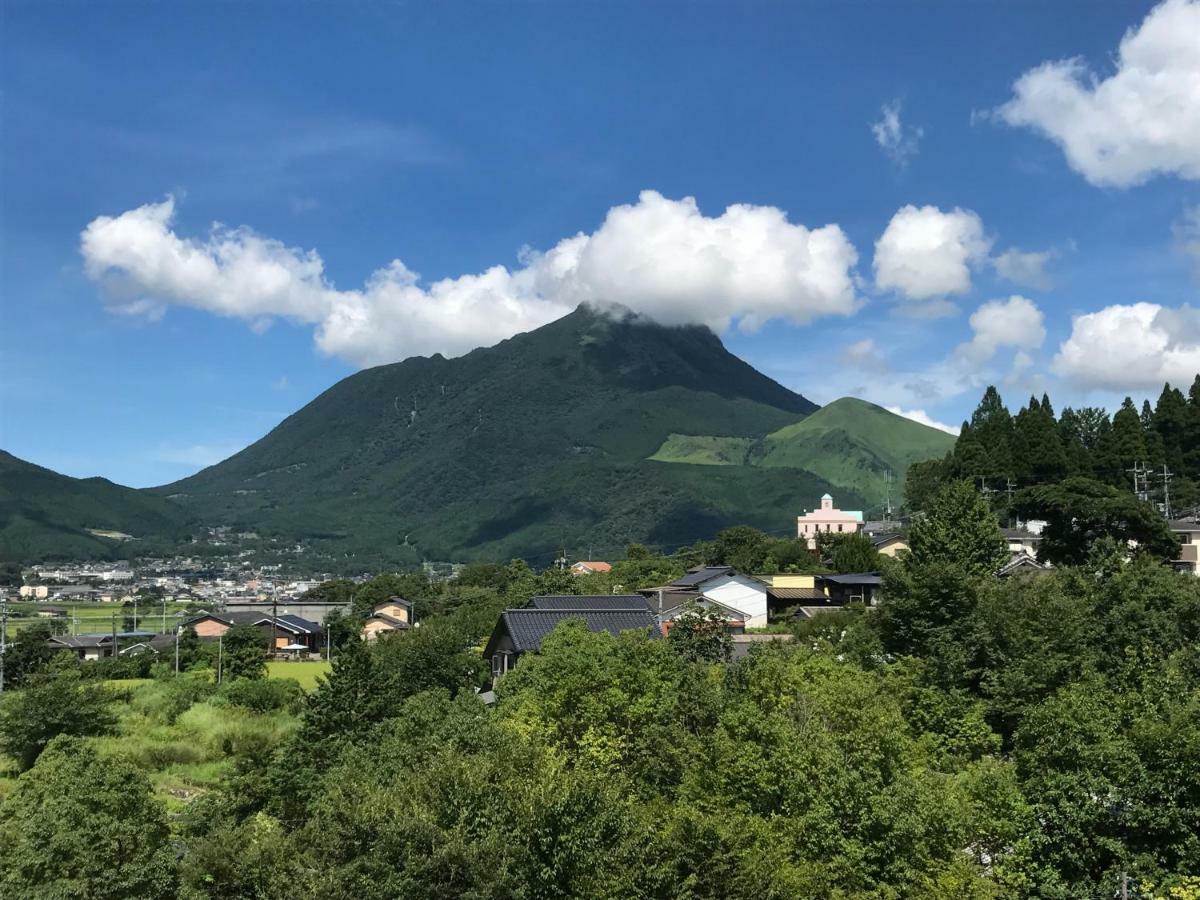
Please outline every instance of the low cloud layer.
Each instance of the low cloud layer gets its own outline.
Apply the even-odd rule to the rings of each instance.
[[[1113,74],[1101,78],[1080,58],[1047,62],[1023,74],[1014,85],[1012,99],[995,112],[999,118],[1010,125],[1032,128],[1060,145],[1070,166],[1095,185],[1125,187],[1142,183],[1157,175],[1173,175],[1187,179],[1200,179],[1200,0],[1168,0],[1152,10],[1137,30],[1127,31],[1120,44]]]
[[[1083,388],[1126,391],[1138,388],[1153,390],[1168,381],[1185,390],[1200,371],[1200,309],[1185,305],[1173,308],[1151,303],[1137,303],[1129,305],[1112,305],[1096,312],[1074,317],[1070,336],[1062,344],[1051,365],[1056,374]]]
[[[775,318],[803,324],[821,316],[850,316],[860,305],[854,286],[855,249],[838,225],[811,228],[789,222],[784,211],[769,206],[733,205],[714,218],[703,215],[692,197],[676,201],[646,190],[635,204],[614,207],[596,232],[566,238],[545,253],[525,252],[517,269],[497,265],[481,273],[443,279],[427,285],[398,259],[374,273],[360,290],[339,290],[327,280],[319,253],[296,249],[248,229],[215,225],[203,239],[182,237],[173,229],[174,198],[94,220],[81,233],[81,250],[88,276],[106,285],[111,309],[130,314],[160,318],[172,304],[193,307],[265,327],[274,317],[314,325],[317,348],[363,367],[418,354],[458,355],[552,321],[582,303],[620,306],[666,324],[702,323],[722,332],[733,323],[750,332]]]

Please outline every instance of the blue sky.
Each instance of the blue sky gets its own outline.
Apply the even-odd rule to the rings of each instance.
[[[418,353],[459,353],[547,320],[580,300],[620,303],[662,321],[711,323],[742,358],[819,403],[849,393],[953,426],[970,413],[986,383],[995,381],[1011,404],[1047,389],[1059,407],[1156,395],[1164,378],[1189,381],[1200,365],[1197,269],[1200,265],[1200,0],[1147,3],[499,4],[10,2],[0,32],[0,332],[0,447],[52,469],[143,486],[173,481],[248,444],[333,383],[363,366]]]

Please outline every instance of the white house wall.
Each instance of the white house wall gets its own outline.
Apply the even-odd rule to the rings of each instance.
[[[745,623],[748,628],[766,627],[767,623],[767,585],[743,574],[719,576],[701,584],[699,589],[702,596],[739,611],[745,616]]]

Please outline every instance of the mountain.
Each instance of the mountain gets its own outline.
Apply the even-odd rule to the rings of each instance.
[[[667,327],[603,315],[583,307],[554,323],[458,358],[422,357],[361,371],[339,382],[244,451],[181,482],[155,489],[206,522],[253,531],[263,539],[304,539],[313,553],[348,554],[364,568],[405,559],[504,558],[518,554],[549,562],[564,544],[571,555],[603,556],[618,553],[630,540],[673,546],[710,536],[722,526],[742,522],[785,533],[799,509],[812,506],[831,483],[804,470],[776,468],[666,464],[649,459],[673,432],[755,441],[801,421],[818,408],[729,353],[713,333],[702,327]]]
[[[897,505],[901,497],[904,476],[910,463],[942,456],[954,447],[955,437],[903,417],[863,400],[847,397],[833,402],[800,421],[788,425],[757,440],[736,437],[672,434],[651,458],[665,463],[803,469],[824,479],[838,488],[838,503],[849,489],[873,507],[881,506],[885,497],[885,472],[892,472],[891,500]]]
[[[117,558],[176,543],[188,536],[189,512],[164,499],[98,478],[79,479],[65,476],[33,464],[0,450],[0,561],[28,562],[56,558],[87,559]]]

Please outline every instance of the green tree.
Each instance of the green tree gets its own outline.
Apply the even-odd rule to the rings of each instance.
[[[732,657],[732,641],[728,633],[725,620],[717,610],[694,606],[674,619],[668,634],[669,644],[674,651],[689,662],[728,662]]]
[[[904,498],[906,510],[911,513],[924,511],[944,481],[948,479],[952,462],[949,456],[947,458],[918,461],[910,465],[905,476]]]
[[[986,469],[972,474],[991,479],[1005,478],[1013,473],[1013,452],[1014,430],[1012,417],[994,386],[988,386],[970,421],[970,435],[986,453]]]
[[[17,759],[22,770],[29,769],[52,740],[59,735],[88,736],[109,733],[115,726],[116,720],[111,710],[112,696],[102,684],[82,680],[78,670],[64,670],[52,674],[36,676],[28,680],[22,689],[6,694],[0,706],[0,750]]]
[[[4,660],[6,686],[12,687],[21,685],[27,678],[40,672],[48,665],[55,653],[47,643],[52,635],[52,624],[43,622],[36,622],[23,627],[12,640],[5,653]]]
[[[50,897],[71,897],[119,900],[138,898],[167,900],[176,896],[177,870],[164,809],[154,797],[150,781],[137,766],[121,757],[100,757],[84,740],[63,735],[48,745],[35,766],[18,780],[12,793],[0,806],[0,894],[11,900],[39,900]]]
[[[1142,501],[1127,491],[1086,478],[1074,477],[1055,484],[1037,486],[1024,490],[1018,500],[1018,508],[1026,517],[1042,519],[1048,522],[1039,550],[1039,557],[1059,565],[1081,565],[1087,560],[1092,547],[1099,539],[1106,536],[1122,542],[1135,541],[1138,550],[1163,559],[1174,559],[1178,554],[1178,545],[1162,517],[1154,507]]]
[[[1105,434],[1097,451],[1096,475],[1113,486],[1125,486],[1131,483],[1128,471],[1136,464],[1146,463],[1147,449],[1141,419],[1131,399],[1126,397],[1121,407],[1113,417],[1111,429]]]
[[[1068,473],[1068,460],[1048,398],[1041,403],[1031,397],[1029,405],[1021,410],[1015,418],[1013,432],[1013,470],[1017,477],[1042,482],[1058,480]]]
[[[877,571],[880,567],[880,557],[870,537],[863,533],[829,534],[822,548],[822,555],[830,568],[837,573],[857,573]],[[819,541],[826,536],[821,534]]]
[[[235,624],[223,635],[223,679],[246,678],[263,678],[266,673],[266,656],[269,639],[259,627],[248,624]]]
[[[938,492],[926,514],[914,522],[909,539],[910,553],[905,556],[905,565],[912,572],[936,563],[962,568],[966,573],[978,577],[992,575],[1007,559],[1006,546],[995,516],[988,504],[968,481],[955,481],[947,484]]]
[[[714,555],[716,564],[730,566],[747,573],[760,571],[768,552],[770,540],[763,532],[749,526],[740,525],[728,528],[719,532],[715,540]]]

